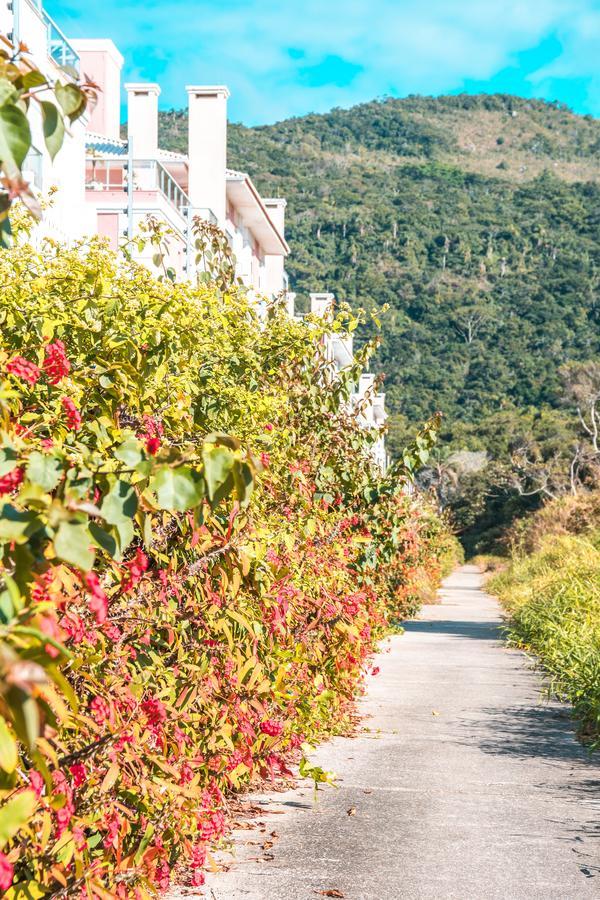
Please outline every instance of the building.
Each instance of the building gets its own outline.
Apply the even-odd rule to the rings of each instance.
[[[193,241],[193,222],[196,217],[219,227],[226,235],[236,260],[236,274],[246,287],[267,299],[283,295],[289,315],[295,317],[294,294],[289,292],[285,264],[289,249],[285,239],[285,199],[262,197],[248,174],[227,167],[227,113],[228,89],[221,85],[187,85],[188,104],[188,152],[179,153],[162,149],[158,141],[158,104],[161,86],[154,83],[125,83],[127,98],[127,135],[121,135],[121,75],[124,59],[111,39],[68,40],[43,8],[41,0],[0,0],[0,31],[8,35],[14,43],[24,42],[38,68],[52,80],[85,75],[99,86],[98,103],[68,129],[62,149],[53,163],[44,146],[41,118],[34,107],[31,117],[33,144],[24,167],[25,176],[43,195],[54,194],[37,232],[70,242],[91,234],[104,235],[115,250],[124,239],[136,237],[143,221],[150,215],[169,230],[166,263],[180,280],[194,277],[198,269]],[[363,427],[379,428],[380,436],[373,449],[374,461],[385,470],[386,457],[382,428],[385,421],[384,394],[376,392],[374,375],[362,375],[349,404]],[[331,333],[325,340],[324,352],[334,374],[353,363],[353,336]],[[325,316],[335,303],[332,293],[312,293],[311,312]],[[134,243],[134,256],[151,266],[152,247],[139,251]]]

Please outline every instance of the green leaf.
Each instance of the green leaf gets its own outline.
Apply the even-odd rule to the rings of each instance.
[[[103,528],[95,522],[90,522],[88,526],[90,533],[95,544],[100,548],[106,551],[111,557],[115,558],[118,552],[118,545],[115,536],[110,531]]]
[[[156,492],[159,508],[174,511],[185,511],[195,506],[202,500],[204,493],[203,480],[199,474],[186,465],[174,469],[166,466],[160,468],[151,483],[151,488]]]
[[[84,523],[74,522],[61,522],[53,542],[56,555],[63,561],[73,565],[84,571],[89,571],[93,566],[95,552],[89,548],[93,541],[90,533]]]
[[[0,542],[14,541],[18,543],[24,543],[27,539],[37,528],[41,524],[34,512],[30,511],[24,512],[19,511],[10,504],[6,503],[0,509]]]
[[[4,718],[0,716],[0,767],[9,774],[15,771],[18,761],[18,756],[17,743]]]
[[[6,445],[5,447],[0,448],[0,477],[1,477],[9,473],[16,467],[18,460],[18,455],[15,449]]]
[[[55,94],[58,102],[63,111],[69,118],[71,122],[75,121],[84,111],[86,106],[86,101],[85,96],[79,87],[73,84],[65,84],[57,83],[55,87]]]
[[[53,103],[49,101],[41,101],[43,126],[43,130],[46,147],[51,158],[53,161],[62,146],[64,139],[65,129],[63,116],[57,106]]]
[[[46,889],[38,882],[32,880],[28,880],[14,885],[9,889],[4,896],[4,900],[40,900],[47,895]]]
[[[205,446],[203,453],[206,480],[210,502],[216,502],[228,494],[233,482],[232,471],[234,466],[235,458],[232,452],[224,447],[213,447]]]
[[[4,847],[9,840],[26,824],[31,817],[38,803],[36,795],[32,790],[24,790],[5,803],[0,810],[0,847]]]
[[[132,519],[137,510],[138,502],[136,493],[131,484],[121,479],[117,480],[103,500],[101,507],[101,512],[103,516],[108,523],[117,525],[128,519]]]
[[[18,107],[9,102],[0,107],[0,159],[5,167],[7,166],[20,170],[31,145],[31,130],[25,113]]]
[[[237,499],[242,503],[248,502],[252,493],[254,485],[254,479],[252,471],[250,467],[246,462],[236,462],[233,469],[233,474]]]
[[[17,96],[17,92],[13,83],[8,79],[3,76],[0,80],[0,106],[10,101],[14,101]]]
[[[27,476],[30,481],[38,485],[46,492],[52,491],[59,482],[62,472],[61,462],[55,457],[35,451],[30,454],[27,470]]]
[[[115,450],[114,455],[117,459],[125,463],[125,465],[131,468],[135,468],[141,461],[143,457],[141,447],[141,443],[134,436],[127,439]]]

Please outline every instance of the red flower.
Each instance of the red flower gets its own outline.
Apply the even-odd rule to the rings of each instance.
[[[38,366],[21,356],[16,356],[7,363],[6,367],[7,371],[13,374],[17,377],[34,385],[40,378],[41,372]]]
[[[161,860],[156,867],[154,878],[155,884],[162,890],[166,890],[169,888],[170,880],[170,868],[165,860]]]
[[[82,421],[81,415],[72,399],[68,397],[63,397],[61,401],[65,414],[68,428],[75,431],[80,429]]]
[[[270,461],[270,456],[268,453],[264,452],[260,454],[260,461],[262,465],[264,468],[268,468],[270,465],[271,459]]]
[[[106,619],[108,608],[108,599],[103,589],[100,584],[97,574],[94,572],[89,572],[84,575],[84,582],[91,594],[91,599],[89,603],[89,608],[94,613],[97,624],[102,624]]]
[[[144,573],[148,568],[148,560],[146,556],[140,548],[137,548],[135,557],[131,560],[125,563],[125,566],[128,570],[129,574],[123,579],[122,586],[123,593],[130,590],[141,580]]]
[[[0,478],[0,495],[11,493],[14,490],[22,483],[24,476],[24,471],[22,468],[18,467]]]
[[[8,859],[3,853],[0,853],[0,891],[7,891],[10,887],[13,880],[14,870],[13,866]]]
[[[159,729],[167,719],[167,711],[163,703],[159,699],[149,698],[141,704],[143,711],[147,718],[150,728],[155,731]]]
[[[161,446],[161,442],[159,437],[155,436],[149,436],[146,441],[146,448],[147,452],[151,455],[156,455]]]
[[[262,733],[274,737],[280,736],[283,733],[284,727],[282,723],[272,719],[261,722],[259,728]]]
[[[85,783],[87,779],[87,773],[85,767],[82,763],[75,763],[68,768],[72,776],[75,788],[79,787]]]
[[[264,425],[265,429],[265,430],[269,432],[273,430],[274,426],[272,425],[274,424],[268,423]]]
[[[71,367],[70,363],[66,356],[65,347],[62,341],[57,340],[53,343],[47,345],[45,352],[45,357],[43,365],[44,370],[51,384],[56,385],[64,377],[68,375]]]

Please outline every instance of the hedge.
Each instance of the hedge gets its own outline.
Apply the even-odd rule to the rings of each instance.
[[[385,479],[373,468],[369,449],[376,435],[358,426],[347,397],[370,348],[347,373],[334,377],[320,348],[326,332],[354,330],[358,321],[345,308],[332,320],[292,321],[275,302],[262,322],[245,290],[218,279],[193,286],[174,283],[112,253],[100,239],[67,250],[49,240],[37,250],[22,238],[0,257],[0,355],[2,592],[0,596],[0,887],[7,897],[147,897],[167,887],[175,864],[198,886],[211,848],[226,831],[229,796],[255,780],[287,774],[291,756],[316,741],[347,728],[354,698],[378,638],[418,604],[422,591],[436,584],[454,546],[445,528],[421,500],[405,492],[406,478],[427,456],[435,431],[427,426]]]

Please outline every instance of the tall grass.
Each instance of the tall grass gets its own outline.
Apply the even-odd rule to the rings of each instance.
[[[499,596],[511,616],[511,635],[514,642],[538,655],[551,680],[551,687],[554,694],[570,702],[580,723],[582,737],[589,739],[594,747],[600,747],[600,529],[583,536],[548,536],[536,552],[514,558],[507,568],[489,580],[490,590]]]

